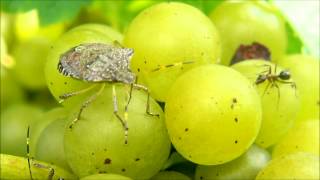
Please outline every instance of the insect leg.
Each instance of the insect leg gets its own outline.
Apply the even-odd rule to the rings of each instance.
[[[133,84],[130,84],[129,98],[128,99],[127,103],[125,107],[125,111],[127,114],[128,110],[128,107],[132,97]]]
[[[284,81],[279,79],[275,80],[277,81],[284,84],[290,84],[292,88],[296,89],[295,90],[295,95],[297,98],[296,87],[296,83],[291,81]]]
[[[158,65],[158,67],[150,71],[153,72],[158,71],[168,68],[177,66],[181,66],[187,64],[191,64],[195,62],[193,61],[184,61],[175,63],[171,64],[163,65]]]
[[[28,126],[27,133],[27,137],[26,142],[27,146],[26,150],[27,148],[27,157],[28,165],[29,169],[30,179],[33,180],[31,169],[30,160],[30,126]]]
[[[125,135],[125,144],[129,143],[128,142],[128,127],[127,122],[122,119],[118,113],[118,106],[116,92],[115,85],[112,85],[112,91],[113,101],[114,113],[115,115],[121,123],[124,129]]]
[[[31,164],[30,151],[30,126],[28,126],[27,133],[27,154],[28,166],[30,175],[30,179],[33,180],[31,168]],[[54,175],[54,169],[48,166],[43,165],[38,163],[32,163],[32,165],[38,168],[42,168],[47,169],[49,170],[48,179],[48,180],[52,180]]]
[[[71,97],[84,93],[92,89],[98,85],[96,84],[94,84],[90,86],[89,87],[78,91],[66,93],[59,96],[60,100],[59,103],[65,102],[63,101]]]
[[[135,88],[144,90],[147,94],[147,98],[146,111],[147,114],[150,115],[159,117],[159,114],[155,114],[150,112],[150,93],[147,87],[144,86],[139,84],[133,84],[133,85]]]
[[[73,125],[79,120],[84,109],[98,97],[96,96],[99,96],[102,92],[105,86],[105,83],[103,83],[101,87],[98,92],[97,92],[86,100],[82,105],[80,109],[76,118],[76,119],[73,120],[69,126],[70,129],[72,129]]]
[[[278,94],[277,107],[279,107],[280,95],[280,89],[278,85],[275,81],[273,81],[273,85],[277,88],[278,92],[277,90]]]
[[[271,84],[268,80],[267,84],[268,83],[265,89],[264,90],[263,95],[262,93],[262,97],[263,97]]]
[[[34,166],[38,168],[47,169],[49,171],[48,180],[52,180],[55,172],[54,169],[53,167],[52,169],[52,167],[37,163],[33,163]]]

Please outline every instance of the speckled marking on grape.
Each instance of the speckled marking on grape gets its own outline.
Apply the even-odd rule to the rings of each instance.
[[[200,176],[200,180],[203,180],[203,176]]]
[[[232,99],[231,109],[233,109],[236,103],[237,103],[237,99],[235,98]]]
[[[136,158],[135,161],[139,161],[140,159],[141,158]]]
[[[104,161],[104,164],[111,164],[112,160],[108,158],[107,157]]]
[[[233,120],[237,123],[238,123],[238,119],[237,117]]]
[[[120,170],[123,172],[125,172],[127,170],[124,168]]]

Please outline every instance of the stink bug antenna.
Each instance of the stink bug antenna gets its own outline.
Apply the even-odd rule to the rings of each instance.
[[[30,176],[31,180],[33,180],[31,168],[30,157],[30,144],[29,146],[30,142],[30,126],[28,126],[27,133],[27,137],[26,141],[27,147],[26,145],[27,152],[27,156],[29,171]]]

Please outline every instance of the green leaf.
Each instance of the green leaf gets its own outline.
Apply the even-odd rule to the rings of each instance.
[[[72,19],[76,16],[82,7],[91,3],[91,0],[72,0],[68,1],[58,0],[47,0],[43,1],[37,0],[3,0],[5,1],[1,1],[1,9],[6,12],[12,13],[23,12],[28,11],[32,9],[37,9],[39,14],[40,23],[41,25],[45,25],[52,24],[52,23],[64,21]]]

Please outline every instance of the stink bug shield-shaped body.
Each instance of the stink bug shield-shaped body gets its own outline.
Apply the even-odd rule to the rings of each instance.
[[[125,109],[124,120],[118,113],[118,106],[116,92],[114,84],[112,87],[114,114],[119,120],[124,128],[125,136],[125,143],[127,144],[128,131],[127,118],[127,114],[128,106],[131,100],[132,88],[142,89],[148,93],[148,97],[146,107],[146,114],[159,116],[158,115],[150,113],[149,108],[149,92],[147,88],[141,85],[135,83],[136,78],[135,74],[130,71],[130,60],[134,52],[132,48],[125,48],[117,45],[98,43],[89,43],[85,44],[82,44],[72,48],[63,54],[61,56],[58,65],[59,72],[65,76],[68,76],[78,80],[80,80],[94,84],[85,89],[74,92],[67,93],[60,96],[61,102],[68,98],[86,92],[94,87],[99,83],[101,85],[100,89],[83,103],[77,116],[72,122],[69,127],[71,129],[76,122],[81,118],[81,114],[84,109],[102,93],[106,83],[122,83],[131,85],[128,101]]]
[[[106,44],[98,43],[91,43],[89,44],[82,44],[73,48],[66,52],[67,53],[62,54],[58,66],[59,71],[64,75],[72,77],[76,79],[85,81],[90,82],[119,82],[127,84],[132,84],[135,80],[135,75],[130,71],[129,66],[130,60],[134,52],[132,48],[121,48],[114,46]]]

